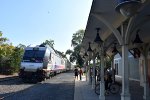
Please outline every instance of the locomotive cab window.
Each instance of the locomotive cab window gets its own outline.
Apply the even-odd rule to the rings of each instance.
[[[25,61],[38,62],[42,62],[43,60],[44,54],[45,56],[45,51],[40,50],[42,51],[38,50],[26,50],[24,54],[23,59]]]

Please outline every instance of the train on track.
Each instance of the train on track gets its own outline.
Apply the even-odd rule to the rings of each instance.
[[[46,45],[40,45],[38,46],[30,47],[26,47],[24,53],[21,63],[20,72],[19,71],[19,76],[23,81],[27,81],[28,80],[33,81],[40,82],[57,74],[65,71],[70,70],[71,66],[71,64],[68,60],[68,59],[62,57],[52,48]]]

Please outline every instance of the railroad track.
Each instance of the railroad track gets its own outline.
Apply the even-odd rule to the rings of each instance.
[[[20,77],[18,76],[14,76],[12,77],[0,78],[0,82],[12,80],[18,79]]]

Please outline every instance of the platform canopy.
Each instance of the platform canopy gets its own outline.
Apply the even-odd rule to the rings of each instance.
[[[93,50],[95,50],[95,52],[99,51],[99,48],[97,44],[93,42],[96,37],[97,32],[96,28],[100,28],[99,35],[104,42],[104,50],[111,56],[114,45],[116,45],[117,49],[119,50],[121,46],[122,42],[120,40],[120,36],[117,34],[121,34],[121,26],[123,23],[128,25],[129,22],[131,18],[126,17],[116,11],[115,9],[117,5],[117,0],[93,0],[87,23],[84,35],[82,42],[80,54],[83,55],[86,53],[89,46],[89,41],[91,44],[92,51]],[[150,41],[150,0],[141,0],[142,4],[141,6],[138,10],[135,16],[134,15],[134,20],[132,20],[132,24],[130,28],[130,32],[128,41],[129,47],[129,48],[133,48],[133,43],[132,43],[135,38],[137,31],[137,30],[141,30],[138,32],[139,36],[144,43],[149,43]]]

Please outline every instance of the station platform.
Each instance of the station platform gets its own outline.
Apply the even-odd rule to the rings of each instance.
[[[74,96],[74,100],[100,100],[99,98],[99,94],[98,96],[94,91],[94,89],[92,89],[92,86],[88,84],[88,83],[85,78],[85,76],[82,76],[82,80],[77,80],[76,78],[75,83],[75,89]],[[130,86],[131,100],[144,100],[143,97],[143,90],[144,88],[140,86],[140,85],[139,81],[131,80],[130,81]],[[105,96],[105,100],[121,100],[121,90],[120,93],[116,94],[110,94]],[[121,79],[120,77],[116,77],[116,81],[120,81],[121,83]]]

